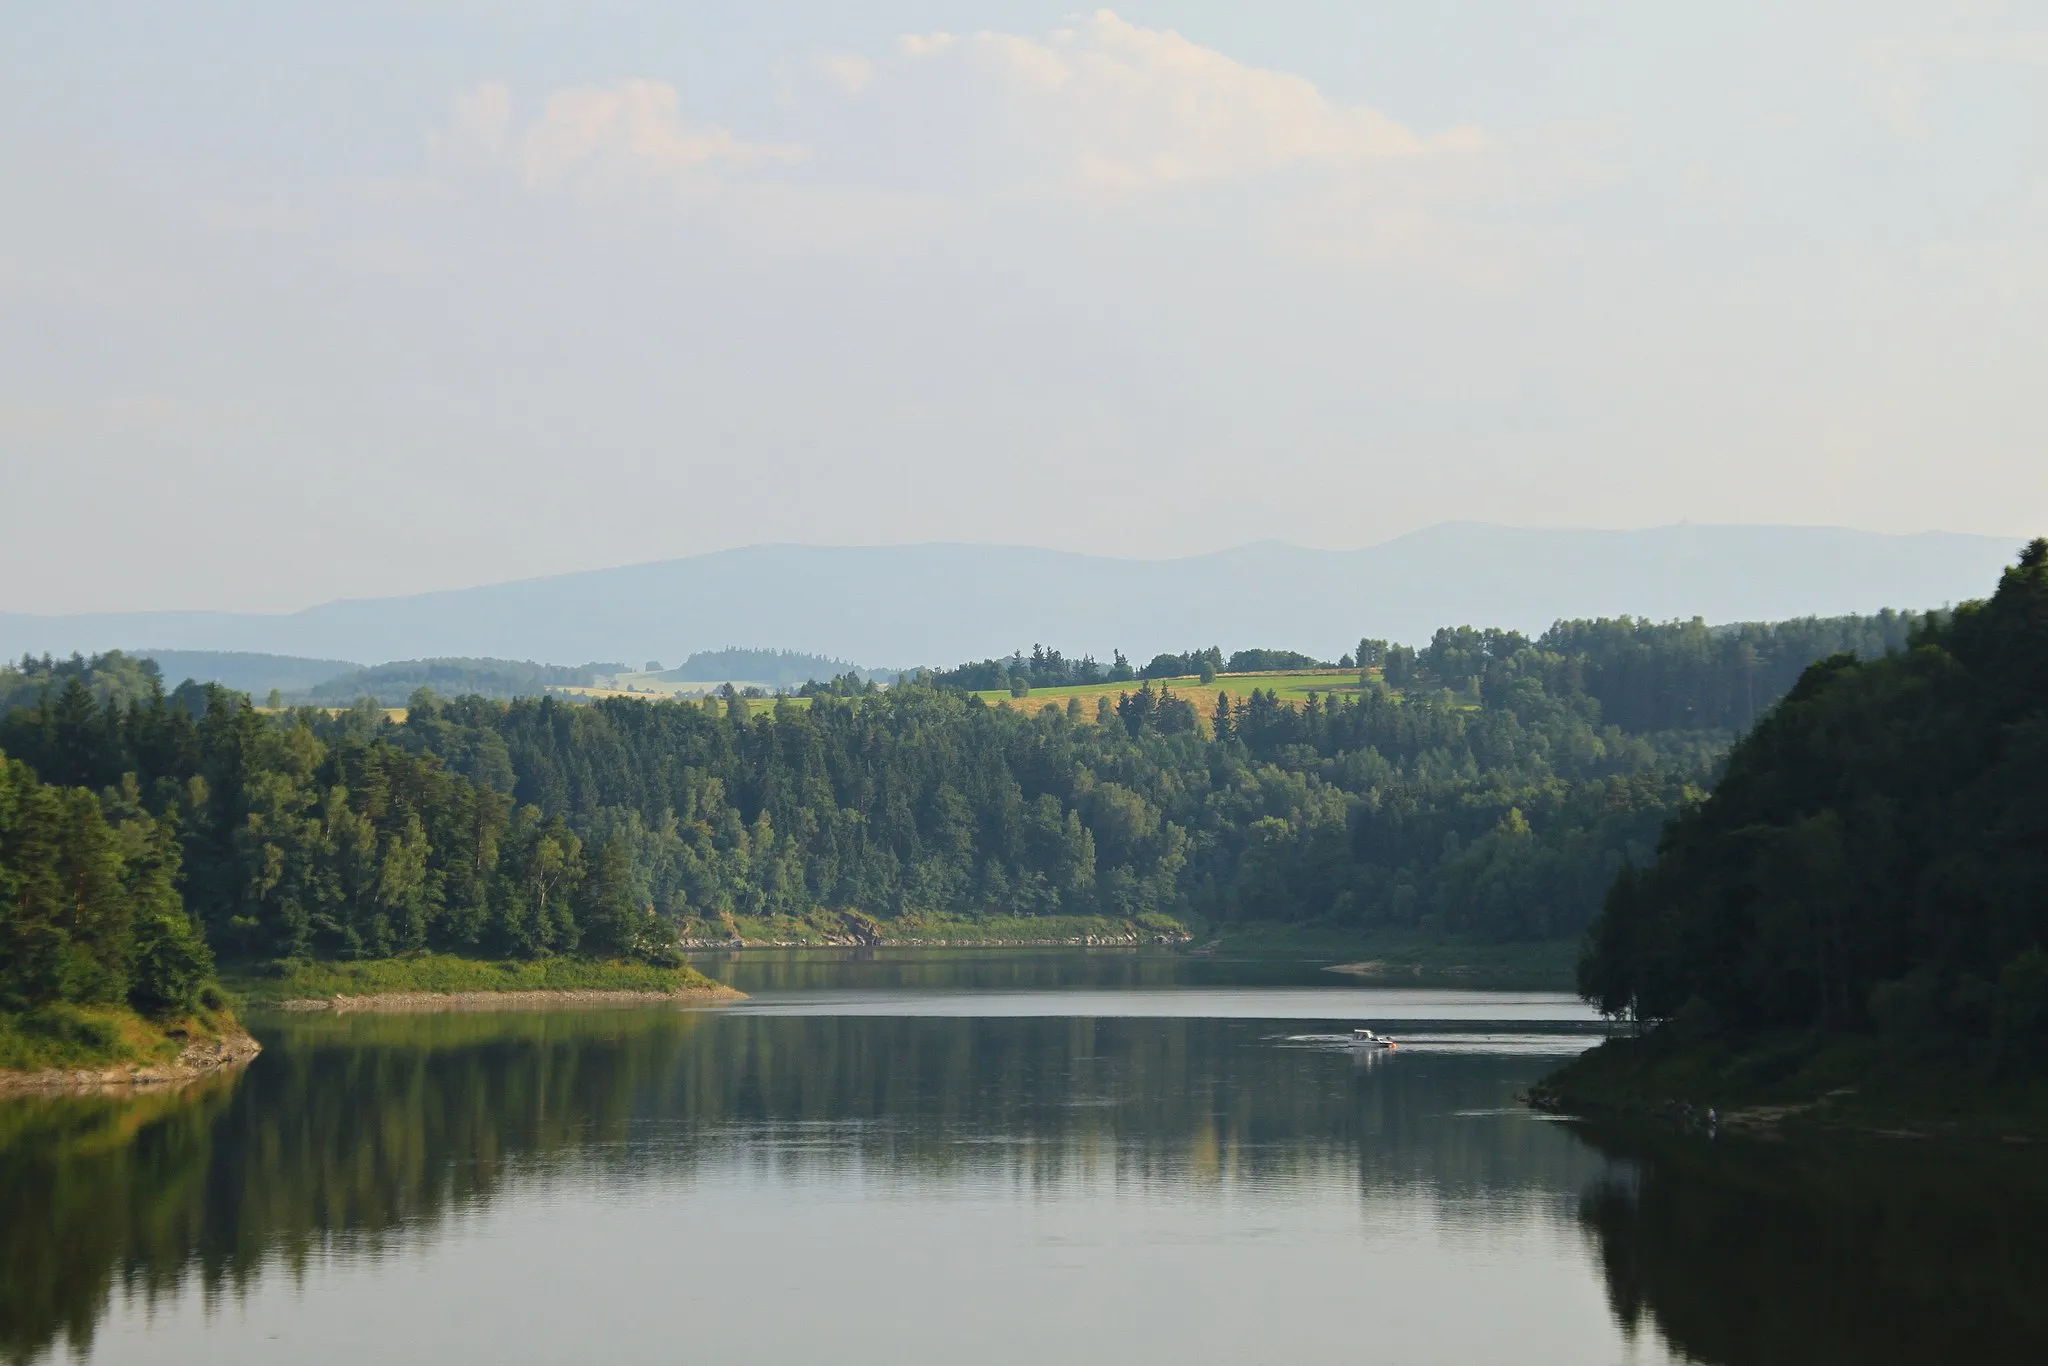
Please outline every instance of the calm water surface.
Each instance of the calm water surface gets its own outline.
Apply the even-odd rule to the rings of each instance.
[[[1877,1150],[1815,1154],[1677,1136],[1624,1140],[1530,1114],[1515,1095],[1600,1033],[1579,1002],[1552,995],[1360,990],[1307,964],[1111,953],[748,953],[705,963],[754,999],[726,1008],[258,1020],[267,1050],[246,1073],[171,1095],[0,1103],[0,1353],[10,1358],[154,1363],[563,1361],[1300,1363],[2036,1361],[2048,1359],[2048,1199],[2033,1165]],[[1365,1021],[1402,1038],[1397,1055],[1354,1055],[1343,1035]]]

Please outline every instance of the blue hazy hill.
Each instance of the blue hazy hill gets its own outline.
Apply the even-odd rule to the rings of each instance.
[[[1335,658],[1364,635],[1418,642],[1439,625],[1467,623],[1539,631],[1558,618],[1627,615],[1725,622],[1941,606],[1980,593],[2017,550],[2016,539],[1944,533],[1889,535],[1837,528],[1681,525],[1635,531],[1533,529],[1450,522],[1364,549],[1329,551],[1268,542],[1178,559],[1130,559],[1020,547],[936,543],[885,547],[757,546],[665,561],[400,597],[336,601],[289,614],[117,613],[56,617],[0,613],[0,652],[68,653],[147,644],[187,651],[248,651],[354,661],[459,656],[544,660],[679,658],[744,642],[877,665],[948,664],[1046,642],[1072,654],[1122,649],[1133,658],[1209,644],[1278,646]]]

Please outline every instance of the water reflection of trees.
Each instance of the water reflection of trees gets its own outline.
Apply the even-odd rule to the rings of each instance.
[[[1622,1138],[1589,1134],[1611,1156],[1633,1158],[1631,1177],[1595,1182],[1581,1201],[1580,1217],[1600,1248],[1613,1311],[1632,1330],[1646,1319],[1690,1358],[1720,1366],[2019,1362],[2048,1361],[2048,1164],[2035,1153],[1967,1152],[1897,1141],[1869,1146],[1838,1141],[1814,1148]]]
[[[188,1257],[200,1243],[212,1134],[229,1105],[233,1078],[221,1078],[177,1092],[126,1099],[102,1097],[23,1097],[0,1103],[0,1353],[12,1361],[31,1357],[62,1335],[81,1345],[90,1341],[92,1330],[117,1282],[131,1293],[152,1294],[178,1283]]]
[[[127,1100],[84,1096],[0,1105],[0,1353],[21,1360],[63,1336],[83,1346],[115,1289],[149,1298],[196,1284],[209,1297],[236,1291],[269,1264],[301,1273],[320,1255],[364,1251],[424,1235],[522,1181],[681,1179],[706,1166],[748,1163],[819,1177],[864,1167],[931,1180],[1002,1178],[1039,1190],[1088,1182],[1171,1183],[1192,1193],[1229,1183],[1316,1181],[1372,1198],[1421,1196],[1472,1213],[1580,1189],[1600,1160],[1552,1124],[1446,1120],[1457,1111],[1499,1108],[1514,1088],[1499,1059],[1414,1056],[1370,1069],[1274,1038],[1288,1027],[1241,1021],[1170,1019],[782,1017],[620,1010],[616,1012],[295,1018],[266,1030],[267,1052],[243,1075],[200,1088]]]
[[[278,1022],[249,1072],[170,1094],[18,1099],[0,1105],[0,1357],[26,1360],[63,1338],[84,1347],[113,1295],[233,1294],[270,1266],[301,1274],[321,1255],[347,1256],[426,1236],[527,1182],[673,1180],[744,1165],[818,1180],[861,1170],[937,1182],[1000,1179],[1028,1192],[1145,1183],[1185,1192],[1291,1183],[1361,1202],[1418,1201],[1476,1226],[1538,1208],[1582,1222],[1600,1251],[1616,1316],[1631,1327],[1648,1324],[1691,1357],[1718,1364],[2046,1360],[2048,1348],[2048,1165],[2032,1154],[1960,1156],[1926,1147],[1808,1150],[1592,1136],[1590,1147],[1556,1124],[1457,1116],[1501,1108],[1544,1061],[1416,1053],[1365,1066],[1284,1040],[1299,1027],[1235,1020],[755,1016],[622,1011],[578,1014],[315,1017]]]

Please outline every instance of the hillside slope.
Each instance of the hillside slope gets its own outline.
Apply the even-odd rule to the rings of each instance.
[[[1652,1027],[1647,1037],[1612,1041],[1559,1075],[1561,1096],[1641,1100],[1660,1094],[1791,1101],[1831,1094],[1938,1096],[1944,1108],[2023,1093],[2048,1122],[2048,1099],[2035,1086],[2048,1076],[2048,540],[2032,543],[1992,596],[1921,632],[1908,650],[1865,661],[1841,656],[1818,663],[1731,753],[1716,792],[1667,826],[1650,867],[1619,877],[1588,937],[1580,988],[1604,1010]]]

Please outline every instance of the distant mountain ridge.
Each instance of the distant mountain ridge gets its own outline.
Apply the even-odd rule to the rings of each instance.
[[[1209,645],[1285,647],[1335,657],[1366,635],[1413,642],[1456,623],[1540,631],[1557,619],[1623,615],[1730,622],[1939,606],[1977,594],[2017,552],[2017,539],[1945,533],[1891,535],[1825,527],[1678,525],[1634,531],[1517,528],[1448,522],[1364,549],[1327,551],[1269,541],[1175,560],[1126,559],[1022,547],[937,543],[880,547],[765,545],[650,563],[401,597],[337,601],[286,614],[171,612],[42,616],[0,612],[0,654],[87,652],[147,643],[162,649],[265,652],[351,661],[466,656],[543,660],[675,658],[748,640],[872,664],[955,664],[1045,642],[1071,652],[1123,650],[1133,658]]]
[[[361,669],[362,665],[346,660],[307,658],[261,653],[194,651],[127,647],[126,653],[156,661],[166,687],[174,687],[185,679],[216,682],[233,689],[252,693],[260,697],[274,687],[289,693],[310,689],[332,678]],[[19,650],[7,657],[18,658]]]
[[[676,668],[654,674],[662,681],[682,683],[716,683],[740,681],[791,690],[811,681],[825,682],[848,672],[862,679],[893,677],[893,672],[865,668],[843,659],[794,651],[734,647],[696,652]]]
[[[500,699],[543,695],[554,689],[591,686],[604,676],[624,670],[621,664],[596,662],[575,667],[498,659],[432,658],[389,662],[331,677],[297,695],[288,694],[284,700],[326,706],[346,706],[368,696],[387,706],[403,705],[416,689],[428,688],[444,696],[474,695]]]

